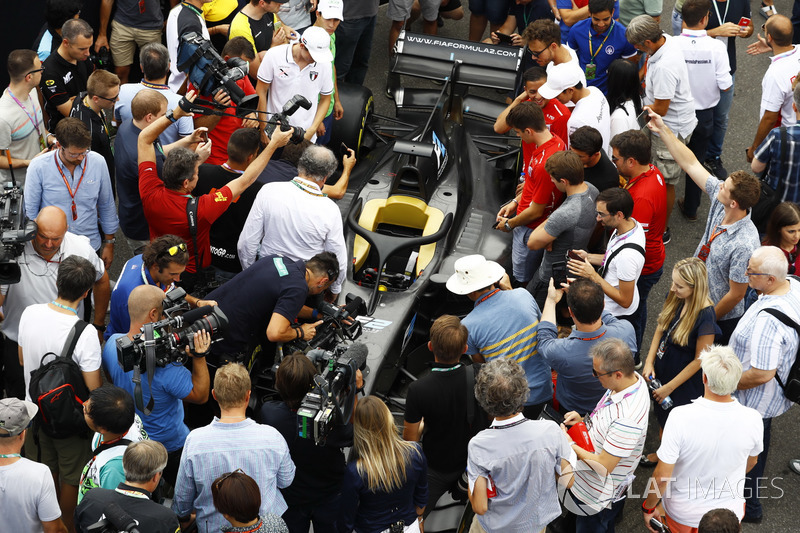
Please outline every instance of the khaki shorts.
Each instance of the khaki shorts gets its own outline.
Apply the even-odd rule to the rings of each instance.
[[[652,164],[656,166],[663,176],[667,185],[675,185],[684,173],[667,148],[660,137],[650,132],[651,146],[651,154]],[[677,139],[686,145],[691,137],[691,134],[686,137],[676,134]]]
[[[78,487],[83,468],[91,458],[92,452],[89,433],[84,437],[70,437],[63,439],[54,439],[39,431],[39,448],[41,452],[41,458],[40,462],[48,466],[52,473],[60,476],[62,483]],[[28,459],[36,461],[38,452],[35,442],[33,427],[27,433],[25,441],[25,454]]]
[[[140,48],[147,44],[155,42],[161,42],[161,37],[162,33],[161,29],[147,30],[139,29],[123,25],[114,20],[111,23],[111,33],[109,44],[112,56],[115,66],[128,66],[133,64],[136,47]]]
[[[475,515],[472,522],[468,533],[487,533],[484,529],[480,524],[478,520],[478,516]],[[545,533],[546,527],[539,532],[540,533]]]

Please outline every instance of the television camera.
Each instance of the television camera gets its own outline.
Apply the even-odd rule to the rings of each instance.
[[[17,259],[23,252],[25,243],[33,239],[37,230],[36,223],[28,219],[24,212],[23,191],[13,181],[5,184],[0,196],[0,284],[12,284],[20,282],[21,272]]]

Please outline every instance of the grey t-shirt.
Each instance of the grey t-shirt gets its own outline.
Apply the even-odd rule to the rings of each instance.
[[[599,193],[596,187],[590,183],[587,183],[588,189],[582,193],[574,194],[566,197],[564,201],[549,217],[545,223],[544,229],[549,235],[557,237],[552,244],[552,251],[545,251],[541,266],[538,271],[540,282],[548,283],[552,273],[552,266],[554,262],[563,261],[567,252],[572,249],[585,249],[596,225],[596,215],[595,200]]]
[[[149,30],[160,29],[163,24],[163,15],[159,0],[117,0],[117,6],[116,13],[114,17],[115,21],[126,26],[144,30]]]

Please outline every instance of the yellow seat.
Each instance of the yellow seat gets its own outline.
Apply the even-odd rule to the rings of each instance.
[[[408,196],[397,195],[384,199],[374,199],[367,202],[364,207],[359,218],[359,225],[366,229],[375,232],[380,224],[389,224],[422,230],[422,236],[430,235],[438,231],[444,218],[444,214],[441,210],[429,206],[420,199]],[[361,237],[356,235],[354,243],[354,271],[360,270],[368,257],[370,245]],[[416,267],[417,276],[425,269],[434,256],[436,243],[420,246]]]

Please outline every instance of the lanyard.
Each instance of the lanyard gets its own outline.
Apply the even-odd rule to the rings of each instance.
[[[17,453],[15,454],[0,454],[0,458],[20,458],[21,456],[21,454]]]
[[[525,418],[522,419],[517,421],[509,424],[507,424],[496,426],[494,425],[490,426],[490,429],[494,429],[499,430],[505,429],[517,426],[525,422],[529,421],[529,419]]]
[[[55,151],[54,154],[56,166],[67,188],[72,200],[71,208],[73,221],[77,220],[78,217],[77,212],[77,208],[75,202],[75,197],[84,177],[86,169],[88,166],[88,157],[84,157],[83,163],[84,163],[81,175],[73,193],[73,191],[58,161],[58,151]]]
[[[630,237],[632,236],[636,228],[636,226],[621,236],[616,236],[616,239],[614,241],[614,245],[618,242],[622,243]],[[606,251],[603,258],[602,265],[604,266],[610,250],[610,246]]]
[[[718,231],[715,227],[715,231],[707,242],[702,246],[700,251],[697,257],[705,263],[710,253],[710,247],[713,241],[719,236],[727,231],[727,228],[719,229]]]
[[[52,303],[51,304],[57,307],[75,313],[76,315],[78,314],[76,309],[59,303],[54,300],[50,302]]]
[[[721,18],[717,5],[717,0],[712,0],[711,2],[713,6],[720,26],[724,24],[727,17],[728,10],[730,6],[731,0],[727,0],[724,14]]]
[[[610,35],[612,31],[616,21],[613,19],[611,25],[607,31],[606,35],[596,51],[592,52],[592,33],[591,24],[589,27],[589,46],[590,58],[589,63],[592,63],[594,59],[601,49]]]
[[[612,391],[608,390],[598,403],[595,408],[589,416],[590,421],[598,411],[614,403],[612,399],[611,400]],[[641,385],[641,382],[639,382],[634,390],[629,392],[624,395],[620,402],[624,401],[628,397],[634,395],[639,389]]]
[[[310,186],[302,184],[295,179],[290,182],[303,191],[311,195],[319,197],[326,197],[327,195],[321,192],[317,192],[310,188]]]
[[[116,488],[115,491],[118,493],[128,496],[140,499],[149,500],[150,498],[148,495],[140,491],[127,489]]]
[[[600,334],[596,336],[589,338],[574,337],[576,338],[583,341],[591,341],[596,340],[602,337],[606,334],[607,330],[605,331],[604,331]]]
[[[37,114],[36,105],[34,100],[30,98],[33,109],[34,116],[31,116],[28,112],[27,108],[23,105],[21,101],[17,99],[8,88],[8,94],[14,101],[23,111],[26,115],[36,131],[39,138],[39,144],[42,149],[46,148],[45,142],[42,135],[39,125],[38,118],[36,118]]]
[[[152,285],[146,275],[144,262],[141,267],[141,274],[142,280],[145,285]],[[156,283],[153,286],[157,286],[161,289],[166,293],[173,287],[174,287],[174,283],[171,283],[168,285],[161,286],[160,284]]]
[[[244,170],[239,170],[231,168],[226,162],[221,165],[224,169],[232,173],[241,174],[243,174]]]
[[[431,371],[436,372],[449,372],[457,369],[461,367],[461,363],[460,363],[448,368],[431,368]]]
[[[168,90],[169,86],[165,84],[157,84],[149,82],[143,80],[139,83],[144,87],[156,90]]]
[[[197,15],[197,16],[202,17],[202,10],[201,10],[194,6],[186,2],[181,2],[181,5],[189,9]]]
[[[481,303],[500,291],[500,290],[501,289],[497,288],[496,289],[476,301],[475,306],[479,305]]]

